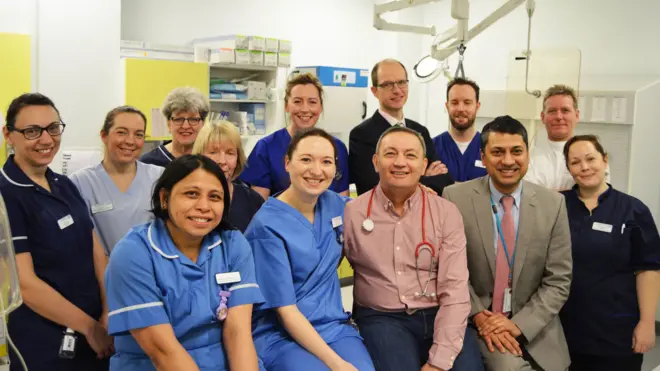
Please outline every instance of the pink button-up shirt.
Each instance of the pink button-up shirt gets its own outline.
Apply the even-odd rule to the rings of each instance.
[[[430,255],[425,251],[419,254],[419,282],[416,274],[415,261],[415,248],[422,240],[422,192],[419,188],[405,203],[403,216],[399,216],[379,185],[375,189],[371,210],[371,217],[375,228],[369,233],[361,226],[366,217],[371,191],[348,203],[345,210],[344,251],[354,270],[354,299],[359,305],[382,311],[411,311],[439,306],[434,325],[434,343],[429,352],[429,363],[442,369],[451,369],[454,361],[461,349],[471,307],[469,295],[465,232],[461,214],[454,204],[436,195],[426,193],[425,231],[427,240],[436,248],[436,266],[430,267]],[[431,280],[426,293],[436,293],[435,297],[425,297],[421,296],[430,274]]]

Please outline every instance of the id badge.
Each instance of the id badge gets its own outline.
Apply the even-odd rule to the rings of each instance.
[[[507,313],[511,312],[511,301],[512,295],[511,290],[512,289],[507,287],[504,292],[503,307],[503,313]]]

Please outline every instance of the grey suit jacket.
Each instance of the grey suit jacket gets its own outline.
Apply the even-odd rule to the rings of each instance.
[[[572,260],[570,232],[564,197],[559,193],[541,187],[523,180],[518,230],[517,248],[513,269],[512,308],[512,321],[519,327],[528,344],[523,344],[534,359],[545,371],[565,371],[570,364],[568,349],[558,314],[568,297],[572,275]],[[455,203],[463,216],[467,241],[467,252],[472,310],[471,316],[491,307],[494,284],[496,256],[494,242],[493,213],[490,201],[489,176],[445,188],[443,197]]]

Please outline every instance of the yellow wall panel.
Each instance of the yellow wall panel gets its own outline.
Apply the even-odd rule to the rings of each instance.
[[[31,44],[30,35],[4,33],[0,33],[0,48],[2,56],[0,63],[0,108],[2,117],[5,117],[7,109],[12,100],[20,95],[31,91]],[[6,145],[3,138],[0,147],[0,165],[4,163],[7,156]]]
[[[152,140],[160,140],[167,139],[170,135],[152,131],[152,109],[160,109],[168,93],[175,88],[187,86],[197,88],[207,96],[209,89],[209,69],[208,64],[176,61],[154,60],[127,58],[125,62],[125,103],[141,110],[147,117],[147,137]]]

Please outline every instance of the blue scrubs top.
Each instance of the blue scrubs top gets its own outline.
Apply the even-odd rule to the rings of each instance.
[[[151,202],[153,186],[164,170],[163,167],[141,163],[137,160],[137,170],[135,176],[126,192],[122,192],[108,174],[102,164],[82,169],[72,174],[70,178],[84,198],[93,221],[99,238],[108,256],[116,244],[132,227],[145,223],[153,219],[153,214],[151,210]]]
[[[46,175],[51,192],[33,182],[17,165],[12,154],[1,169],[0,190],[6,204],[16,254],[31,253],[35,274],[74,305],[96,320],[102,315],[102,307],[99,284],[95,274],[93,256],[93,224],[84,200],[73,183],[67,178],[48,169]],[[30,370],[98,370],[103,369],[83,336],[79,333],[75,360],[60,360],[58,354],[65,327],[50,321],[34,312],[26,305],[22,305],[9,316],[8,329],[16,345],[23,355]],[[20,368],[17,359],[12,355],[12,367]]]
[[[640,318],[635,272],[646,270],[660,270],[660,238],[653,218],[648,208],[639,199],[610,188],[600,196],[598,206],[590,213],[578,196],[576,185],[572,190],[564,191],[571,232],[573,263],[573,277],[570,295],[561,312],[560,316],[570,351],[578,354],[612,356],[629,356],[633,355],[632,342],[633,332]]]
[[[342,305],[339,279],[336,272],[341,257],[343,242],[343,223],[344,208],[348,198],[340,196],[332,191],[326,191],[319,198],[315,208],[314,224],[310,223],[302,214],[292,207],[271,196],[257,213],[245,234],[253,249],[257,279],[265,299],[265,303],[255,308],[253,335],[258,352],[263,359],[269,358],[265,353],[276,352],[292,339],[279,321],[273,309],[295,304],[327,343],[333,342],[345,337],[359,337],[358,332],[351,326],[345,324],[349,317]]]
[[[235,230],[215,231],[204,237],[197,262],[193,262],[176,248],[163,221],[157,219],[150,223],[133,228],[117,245],[111,256],[105,277],[109,310],[109,333],[115,336],[116,354],[111,358],[110,370],[133,371],[156,370],[151,361],[130,333],[130,330],[170,323],[178,340],[191,356],[202,371],[229,371],[229,364],[223,347],[222,324],[215,315],[220,303],[220,290],[232,292],[227,304],[229,308],[237,306],[264,302],[255,278],[254,264],[250,247],[241,233]],[[230,272],[239,272],[241,281],[219,284]]]
[[[139,160],[146,164],[150,164],[163,167],[167,166],[173,159],[174,161],[174,157],[166,148],[164,143],[153,150],[142,155]]]
[[[270,189],[272,196],[288,188],[290,184],[290,178],[285,169],[285,158],[287,149],[292,138],[285,127],[259,140],[249,156],[246,167],[239,177],[239,179],[251,185]],[[337,170],[340,174],[339,179],[335,179],[329,189],[338,193],[349,190],[349,177],[348,152],[344,143],[337,138],[333,137],[337,148],[338,159],[337,164]]]
[[[478,131],[463,154],[449,133],[445,132],[433,139],[435,151],[440,160],[447,166],[449,173],[455,181],[462,182],[485,176],[487,173],[485,166],[481,163],[480,146],[480,134]]]
[[[234,187],[230,202],[229,220],[232,225],[242,232],[245,232],[251,220],[262,205],[264,201],[260,194],[253,190],[247,185],[239,180],[232,183]]]

